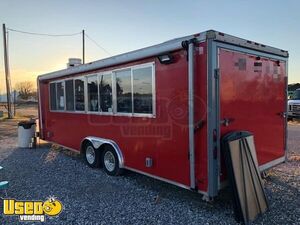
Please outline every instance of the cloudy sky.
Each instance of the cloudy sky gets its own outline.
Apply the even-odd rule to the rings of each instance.
[[[169,1],[153,0],[149,1],[135,0],[122,1],[110,0],[106,1],[96,0],[51,0],[46,1],[34,0],[0,0],[0,23],[5,23],[8,28],[40,33],[61,34],[77,33],[84,29],[89,36],[107,50],[109,54],[90,41],[86,39],[86,62],[93,61],[113,55],[159,43],[170,39],[211,29],[218,30],[230,34],[283,49],[288,50],[290,54],[289,65],[289,83],[300,82],[300,12],[300,1],[294,0],[270,0],[260,1],[256,0],[246,1],[239,0],[217,1],[201,1],[191,0],[179,1],[175,0]],[[65,68],[69,57],[81,57],[82,46],[80,35],[61,37],[33,36],[9,31],[9,47],[12,85],[19,81],[28,80],[35,81],[37,75],[56,70]],[[2,33],[1,31],[0,44],[0,94],[4,92],[5,87],[4,76],[3,47]]]

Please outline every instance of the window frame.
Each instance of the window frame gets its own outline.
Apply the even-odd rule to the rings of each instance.
[[[76,109],[75,104],[75,82],[74,78],[65,78],[67,79],[63,79],[63,80],[65,84],[65,110],[63,111],[70,113],[68,112],[72,113],[76,112],[75,109]],[[66,102],[67,104],[66,100],[67,102],[66,91],[66,81],[72,81],[73,85],[73,104],[74,110],[67,110],[67,107]]]
[[[65,80],[56,80],[54,81],[49,82],[49,109],[50,112],[65,112],[66,107],[66,103],[64,106],[64,107],[63,111],[62,109],[58,109],[57,94],[57,83],[64,83],[65,86]],[[50,84],[55,84],[55,91],[56,105],[56,109],[51,109],[51,91]],[[65,92],[65,87],[64,89],[64,104],[66,99]]]
[[[143,116],[147,115],[151,115],[155,116],[156,114],[155,107],[156,103],[155,105],[156,100],[155,95],[156,97],[155,89],[156,91],[155,84],[155,64],[153,63],[151,67],[152,76],[151,80],[152,84],[152,113],[134,113],[134,96],[133,79],[133,70],[145,68],[149,67],[149,64],[143,64],[132,67],[131,71],[131,75],[132,97],[132,111],[134,115],[134,116],[138,116],[142,115]]]
[[[85,114],[86,112],[86,103],[85,106],[85,110],[83,111],[76,111],[75,103],[76,105],[75,98],[75,79],[84,79],[84,87],[86,90],[85,84],[86,86],[85,77],[86,76],[79,76],[77,77],[71,77],[57,80],[49,82],[49,111],[52,112],[57,112],[72,113]],[[64,110],[60,110],[56,109],[55,110],[51,109],[50,102],[51,102],[50,98],[51,100],[50,84],[55,83],[56,93],[55,91],[55,95],[56,97],[57,93],[56,83],[60,83],[58,82],[63,82],[65,86],[64,95],[64,99],[65,103]],[[73,81],[73,90],[74,100],[73,98],[74,109],[73,111],[67,110],[66,109],[66,81],[68,81],[71,80]],[[86,93],[83,94],[86,95]]]
[[[49,82],[48,88],[49,94],[49,102],[48,100],[49,111],[58,111],[57,108],[56,97],[57,93],[56,88],[56,82]],[[54,84],[55,90],[55,108],[57,109],[50,109],[52,108],[51,97],[51,84]]]
[[[84,114],[105,115],[116,116],[139,117],[156,118],[156,85],[155,62],[147,62],[149,63],[144,63],[131,66],[123,67],[112,70],[109,70],[101,72],[94,72],[89,74],[71,77],[55,80],[49,82],[49,112],[60,112],[69,113]],[[133,76],[133,70],[147,67],[151,67],[152,71],[152,113],[134,113],[134,99]],[[128,69],[126,70],[130,69],[131,83],[131,87],[132,111],[131,113],[117,112],[117,106],[116,83],[116,72]],[[110,75],[112,83],[112,112],[105,112],[101,111],[101,107],[100,90],[99,86],[100,82],[100,77],[103,75]],[[56,83],[60,83],[58,82],[63,82],[65,87],[64,88],[64,104],[65,102],[64,110],[55,110],[51,109],[51,104],[50,106],[51,99],[51,95],[50,84],[55,83],[56,88]],[[97,75],[98,89],[98,111],[89,111],[88,108],[88,77],[92,77]],[[76,110],[75,93],[75,79],[82,79],[84,82],[84,104],[85,110],[81,111]],[[66,110],[66,85],[65,81],[73,79],[74,99],[74,111],[70,111]],[[56,89],[55,98],[57,94],[57,87]]]
[[[99,89],[99,73],[91,73],[93,74],[89,74],[85,76],[85,94],[84,92],[85,98],[85,109],[86,113],[91,114],[99,114],[100,110],[100,99],[99,92],[100,94]],[[97,85],[98,108],[98,111],[90,111],[89,109],[88,100],[89,102],[88,89],[88,78],[91,77],[96,77]],[[83,112],[82,110],[81,112]]]
[[[130,70],[131,90],[131,100],[133,100],[133,95],[132,78],[132,68],[134,67],[127,67],[118,69],[112,71],[113,77],[113,82],[114,86],[113,91],[113,96],[115,96],[115,98],[113,98],[113,112],[115,115],[132,116],[133,116],[133,110],[132,111],[131,113],[121,112],[117,112],[117,96],[116,79],[116,72],[127,70]],[[131,103],[131,108],[133,109],[133,103]]]
[[[86,112],[87,114],[87,81],[86,76],[80,76],[76,77],[78,76],[71,78],[73,79],[74,87],[73,85],[74,91],[74,111],[66,111],[71,113],[72,113],[72,112],[85,114]],[[76,101],[75,94],[76,96],[75,91],[76,91],[75,88],[75,80],[77,79],[82,80],[84,83],[84,110],[76,110]]]
[[[65,111],[66,109],[66,90],[65,81],[63,80],[64,81],[59,81],[55,82],[56,92],[56,109],[59,111]],[[57,109],[60,108],[59,105],[60,103],[58,97],[58,90],[57,92],[58,88],[57,87],[58,83],[61,83],[64,90],[63,89],[64,101],[64,105],[63,109]]]
[[[155,68],[155,64],[153,61],[152,63],[137,65],[132,69],[136,69],[143,68],[150,66],[151,66],[152,72],[152,104],[152,114],[139,113],[135,113],[134,112],[135,116],[140,116],[151,115],[152,117],[156,117],[156,81]],[[133,101],[133,108],[134,106],[134,99]]]
[[[156,94],[155,89],[156,91],[155,82],[155,64],[156,63],[152,62],[151,63],[147,63],[126,67],[116,69],[112,71],[113,75],[113,86],[116,86],[116,77],[115,72],[121,71],[123,70],[130,69],[131,77],[131,88],[132,94],[131,92],[132,106],[132,113],[117,112],[117,102],[116,87],[113,87],[113,96],[115,96],[113,99],[113,109],[114,115],[126,116],[133,117],[150,117],[155,118],[156,116],[156,103],[155,105],[156,99]],[[133,90],[134,92],[133,85],[133,70],[138,69],[145,68],[147,67],[151,67],[152,69],[152,113],[135,113],[134,110],[134,98],[133,100],[134,95]]]
[[[103,76],[110,75],[112,88],[112,111],[110,112],[106,112],[102,111],[101,106],[100,89],[101,88],[98,87],[99,99],[99,114],[102,115],[114,115],[115,108],[114,103],[114,88],[115,84],[114,86],[113,72],[111,71],[104,71],[106,72],[102,72],[98,73],[98,85],[99,86],[100,82],[100,77]]]

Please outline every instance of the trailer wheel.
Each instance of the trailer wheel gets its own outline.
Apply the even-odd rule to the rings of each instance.
[[[117,176],[122,174],[123,171],[124,170],[119,167],[119,161],[116,153],[113,147],[109,145],[107,145],[104,150],[102,154],[102,164],[105,171],[108,175],[113,176]]]
[[[85,146],[85,158],[86,162],[91,168],[95,168],[100,166],[100,151],[94,148],[92,144],[91,143],[87,143]]]

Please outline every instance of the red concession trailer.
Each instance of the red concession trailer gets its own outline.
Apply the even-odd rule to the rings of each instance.
[[[109,175],[118,175],[125,169],[133,171],[174,184],[181,187],[202,193],[207,198],[215,197],[226,182],[226,173],[220,147],[221,137],[231,131],[244,130],[254,134],[259,166],[262,171],[285,161],[286,144],[287,68],[288,52],[275,48],[215,31],[209,31],[171,40],[160,44],[104,59],[38,76],[40,137],[43,139],[82,153],[91,167],[102,166]]]

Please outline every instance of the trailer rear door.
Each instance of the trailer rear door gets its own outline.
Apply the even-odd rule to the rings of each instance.
[[[253,132],[257,151],[258,161],[261,169],[265,169],[284,160],[285,153],[286,121],[283,115],[286,110],[286,65],[285,61],[271,58],[266,56],[262,57],[257,55],[250,54],[219,48],[218,55],[220,74],[219,82],[220,88],[220,132],[222,136],[229,132],[239,130],[243,130]]]

